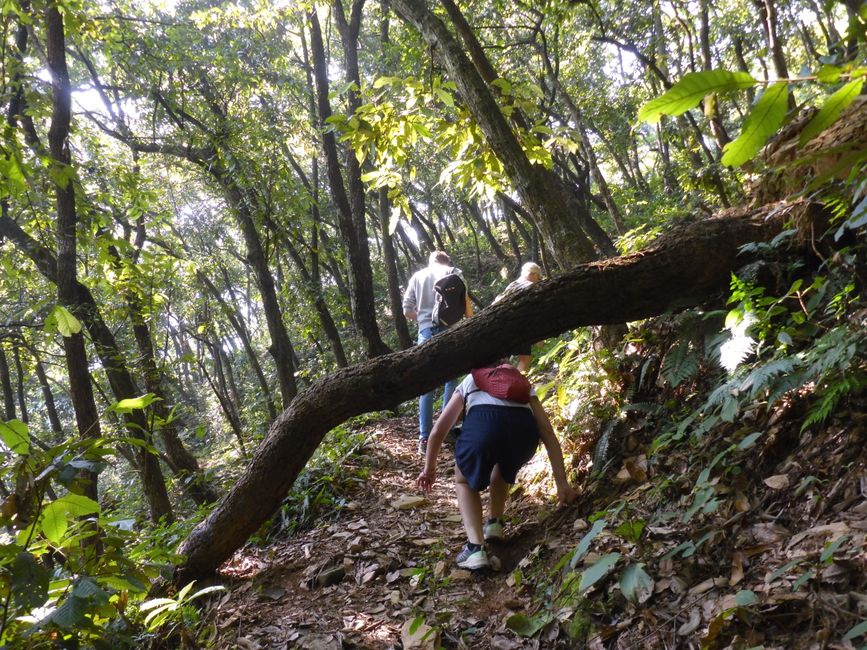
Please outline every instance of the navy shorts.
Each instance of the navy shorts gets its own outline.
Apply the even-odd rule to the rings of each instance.
[[[477,405],[470,409],[464,420],[461,432],[455,444],[455,459],[457,466],[473,490],[481,491],[489,486],[491,473],[495,465],[499,465],[501,473],[507,483],[515,483],[517,471],[533,457],[539,442],[539,431],[532,411],[526,408],[491,405]]]

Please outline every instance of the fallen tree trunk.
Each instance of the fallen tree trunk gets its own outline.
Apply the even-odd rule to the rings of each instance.
[[[804,202],[736,211],[675,230],[648,249],[632,255],[579,266],[568,273],[537,284],[459,324],[419,346],[336,371],[299,395],[274,423],[242,477],[207,519],[197,526],[179,549],[186,558],[174,574],[177,583],[211,574],[276,511],[295,480],[328,431],[354,415],[384,409],[425,392],[520,345],[555,336],[579,326],[611,324],[633,321],[698,304],[728,286],[731,272],[746,261],[738,257],[738,248],[748,242],[769,240],[794,211],[811,213],[813,206]]]

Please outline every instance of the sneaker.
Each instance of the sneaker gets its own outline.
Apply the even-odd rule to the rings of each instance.
[[[477,570],[489,567],[490,565],[487,554],[483,547],[475,550],[471,549],[468,544],[465,546],[456,558],[457,566],[461,568],[472,570]]]
[[[421,456],[425,456],[427,449],[427,442],[428,442],[427,438],[420,438],[418,442],[418,451]]]
[[[491,518],[485,523],[483,531],[485,542],[504,542],[504,530],[502,520],[495,518]]]

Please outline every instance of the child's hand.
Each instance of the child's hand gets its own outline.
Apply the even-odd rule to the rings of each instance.
[[[578,495],[577,491],[568,484],[561,488],[558,487],[558,500],[561,505],[567,505],[573,502],[577,499]]]
[[[433,485],[436,479],[436,474],[433,472],[427,473],[424,471],[422,471],[417,478],[416,481],[417,486],[424,492],[426,493],[430,492]]]

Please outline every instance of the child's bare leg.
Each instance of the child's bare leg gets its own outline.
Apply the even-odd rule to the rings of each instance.
[[[500,471],[499,465],[495,465],[492,471],[489,492],[489,517],[494,518],[501,519],[503,516],[509,488],[509,484],[504,480]]]
[[[482,512],[482,506],[480,494],[469,486],[460,470],[456,465],[455,469],[457,501],[469,543],[483,545]]]

